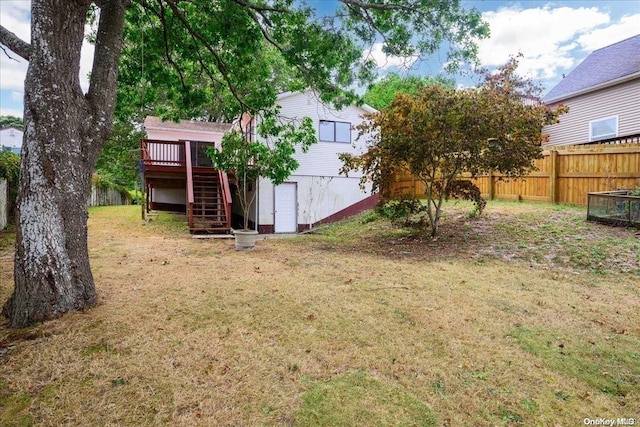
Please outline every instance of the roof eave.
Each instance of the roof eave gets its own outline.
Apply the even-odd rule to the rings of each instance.
[[[575,97],[581,95],[626,82],[640,77],[640,71],[639,71],[611,80],[599,84],[560,96],[555,97],[550,99],[545,99],[543,100],[545,104],[551,104],[556,103],[563,100]]]
[[[150,126],[144,126],[144,130],[150,130],[171,131],[175,131],[187,133],[224,133],[231,129],[232,125],[231,124],[227,130],[221,130],[223,129],[218,130],[206,129],[199,130],[179,128],[180,127],[165,127],[149,125]]]

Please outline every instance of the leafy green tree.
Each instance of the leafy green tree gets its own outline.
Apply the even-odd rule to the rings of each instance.
[[[15,213],[15,201],[17,196],[20,171],[20,162],[21,160],[19,155],[10,151],[0,151],[0,179],[3,179],[7,181],[8,194],[7,195],[7,210],[11,222],[13,220]]]
[[[138,180],[139,165],[140,157],[140,140],[144,135],[139,126],[127,121],[116,120],[114,124],[113,131],[103,148],[97,161],[95,171],[100,175],[107,178],[116,185],[130,190],[135,188]]]
[[[567,110],[563,107],[554,110],[539,102],[539,89],[529,80],[520,78],[516,73],[517,60],[513,58],[494,74],[486,74],[484,81],[478,88],[459,90],[439,85],[426,85],[414,96],[402,93],[397,96],[389,108],[381,112],[368,115],[367,120],[359,128],[361,135],[372,135],[368,152],[358,157],[345,154],[341,156],[344,162],[343,173],[360,168],[364,173],[362,183],[371,180],[375,189],[384,184],[384,179],[395,171],[406,168],[425,184],[426,208],[432,237],[436,238],[444,200],[449,197],[461,197],[474,200],[480,212],[485,203],[480,196],[480,190],[468,180],[460,180],[460,174],[467,172],[473,177],[492,170],[514,177],[524,176],[534,168],[534,160],[541,157],[541,144],[549,137],[540,133],[543,126],[557,121],[560,114]]]
[[[389,107],[395,98],[397,94],[403,93],[411,95],[415,95],[422,90],[423,87],[427,85],[439,84],[448,87],[455,87],[455,79],[444,76],[429,77],[413,76],[408,76],[404,77],[392,72],[379,81],[371,85],[364,95],[364,102],[380,111]]]
[[[385,52],[392,55],[429,55],[444,41],[450,41],[450,65],[476,56],[475,40],[489,33],[477,10],[466,11],[459,0],[439,1],[396,0],[342,0],[335,17],[318,18],[310,6],[294,0],[31,0],[31,35],[29,44],[0,25],[0,43],[10,51],[30,62],[25,80],[23,166],[17,203],[19,215],[14,275],[15,291],[2,309],[10,327],[19,327],[95,305],[97,296],[88,258],[86,201],[98,156],[111,132],[117,99],[144,112],[150,101],[165,108],[164,117],[201,117],[200,109],[220,93],[235,99],[235,111],[261,112],[275,103],[276,88],[270,84],[275,66],[269,66],[265,46],[271,46],[305,86],[318,90],[322,100],[340,106],[357,99],[350,86],[355,83],[368,84],[374,77],[374,62],[362,60],[361,47],[382,38]],[[94,59],[87,94],[82,91],[78,74],[85,24],[96,22]],[[138,82],[137,90],[117,95],[118,71],[124,39],[125,48],[134,37],[143,38],[134,44],[145,48],[138,63],[123,67],[123,78]]]
[[[24,128],[23,127],[23,122],[22,118],[13,116],[0,116],[0,128],[10,127],[14,127],[20,129]]]

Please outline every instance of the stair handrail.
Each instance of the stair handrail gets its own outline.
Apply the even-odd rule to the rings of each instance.
[[[194,224],[193,211],[194,200],[193,179],[193,173],[190,144],[189,140],[184,141],[185,149],[186,172],[187,178],[187,210],[189,227],[193,228]]]
[[[225,211],[225,215],[227,223],[227,227],[231,228],[231,211],[232,201],[230,189],[229,185],[228,176],[226,172],[218,170],[219,181],[220,181],[224,207]]]

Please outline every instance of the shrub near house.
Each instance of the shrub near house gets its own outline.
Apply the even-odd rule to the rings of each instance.
[[[0,217],[0,229],[5,227],[7,223],[11,221],[15,214],[15,202],[17,195],[20,170],[20,156],[10,151],[0,151],[0,181],[4,183],[0,188],[0,209],[3,213]]]

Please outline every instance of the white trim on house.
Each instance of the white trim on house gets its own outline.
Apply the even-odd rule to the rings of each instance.
[[[609,87],[617,85],[640,77],[640,71],[635,73],[634,73],[615,79],[593,86],[577,91],[553,98],[544,100],[546,105],[557,103],[563,100],[568,99],[585,94]]]

